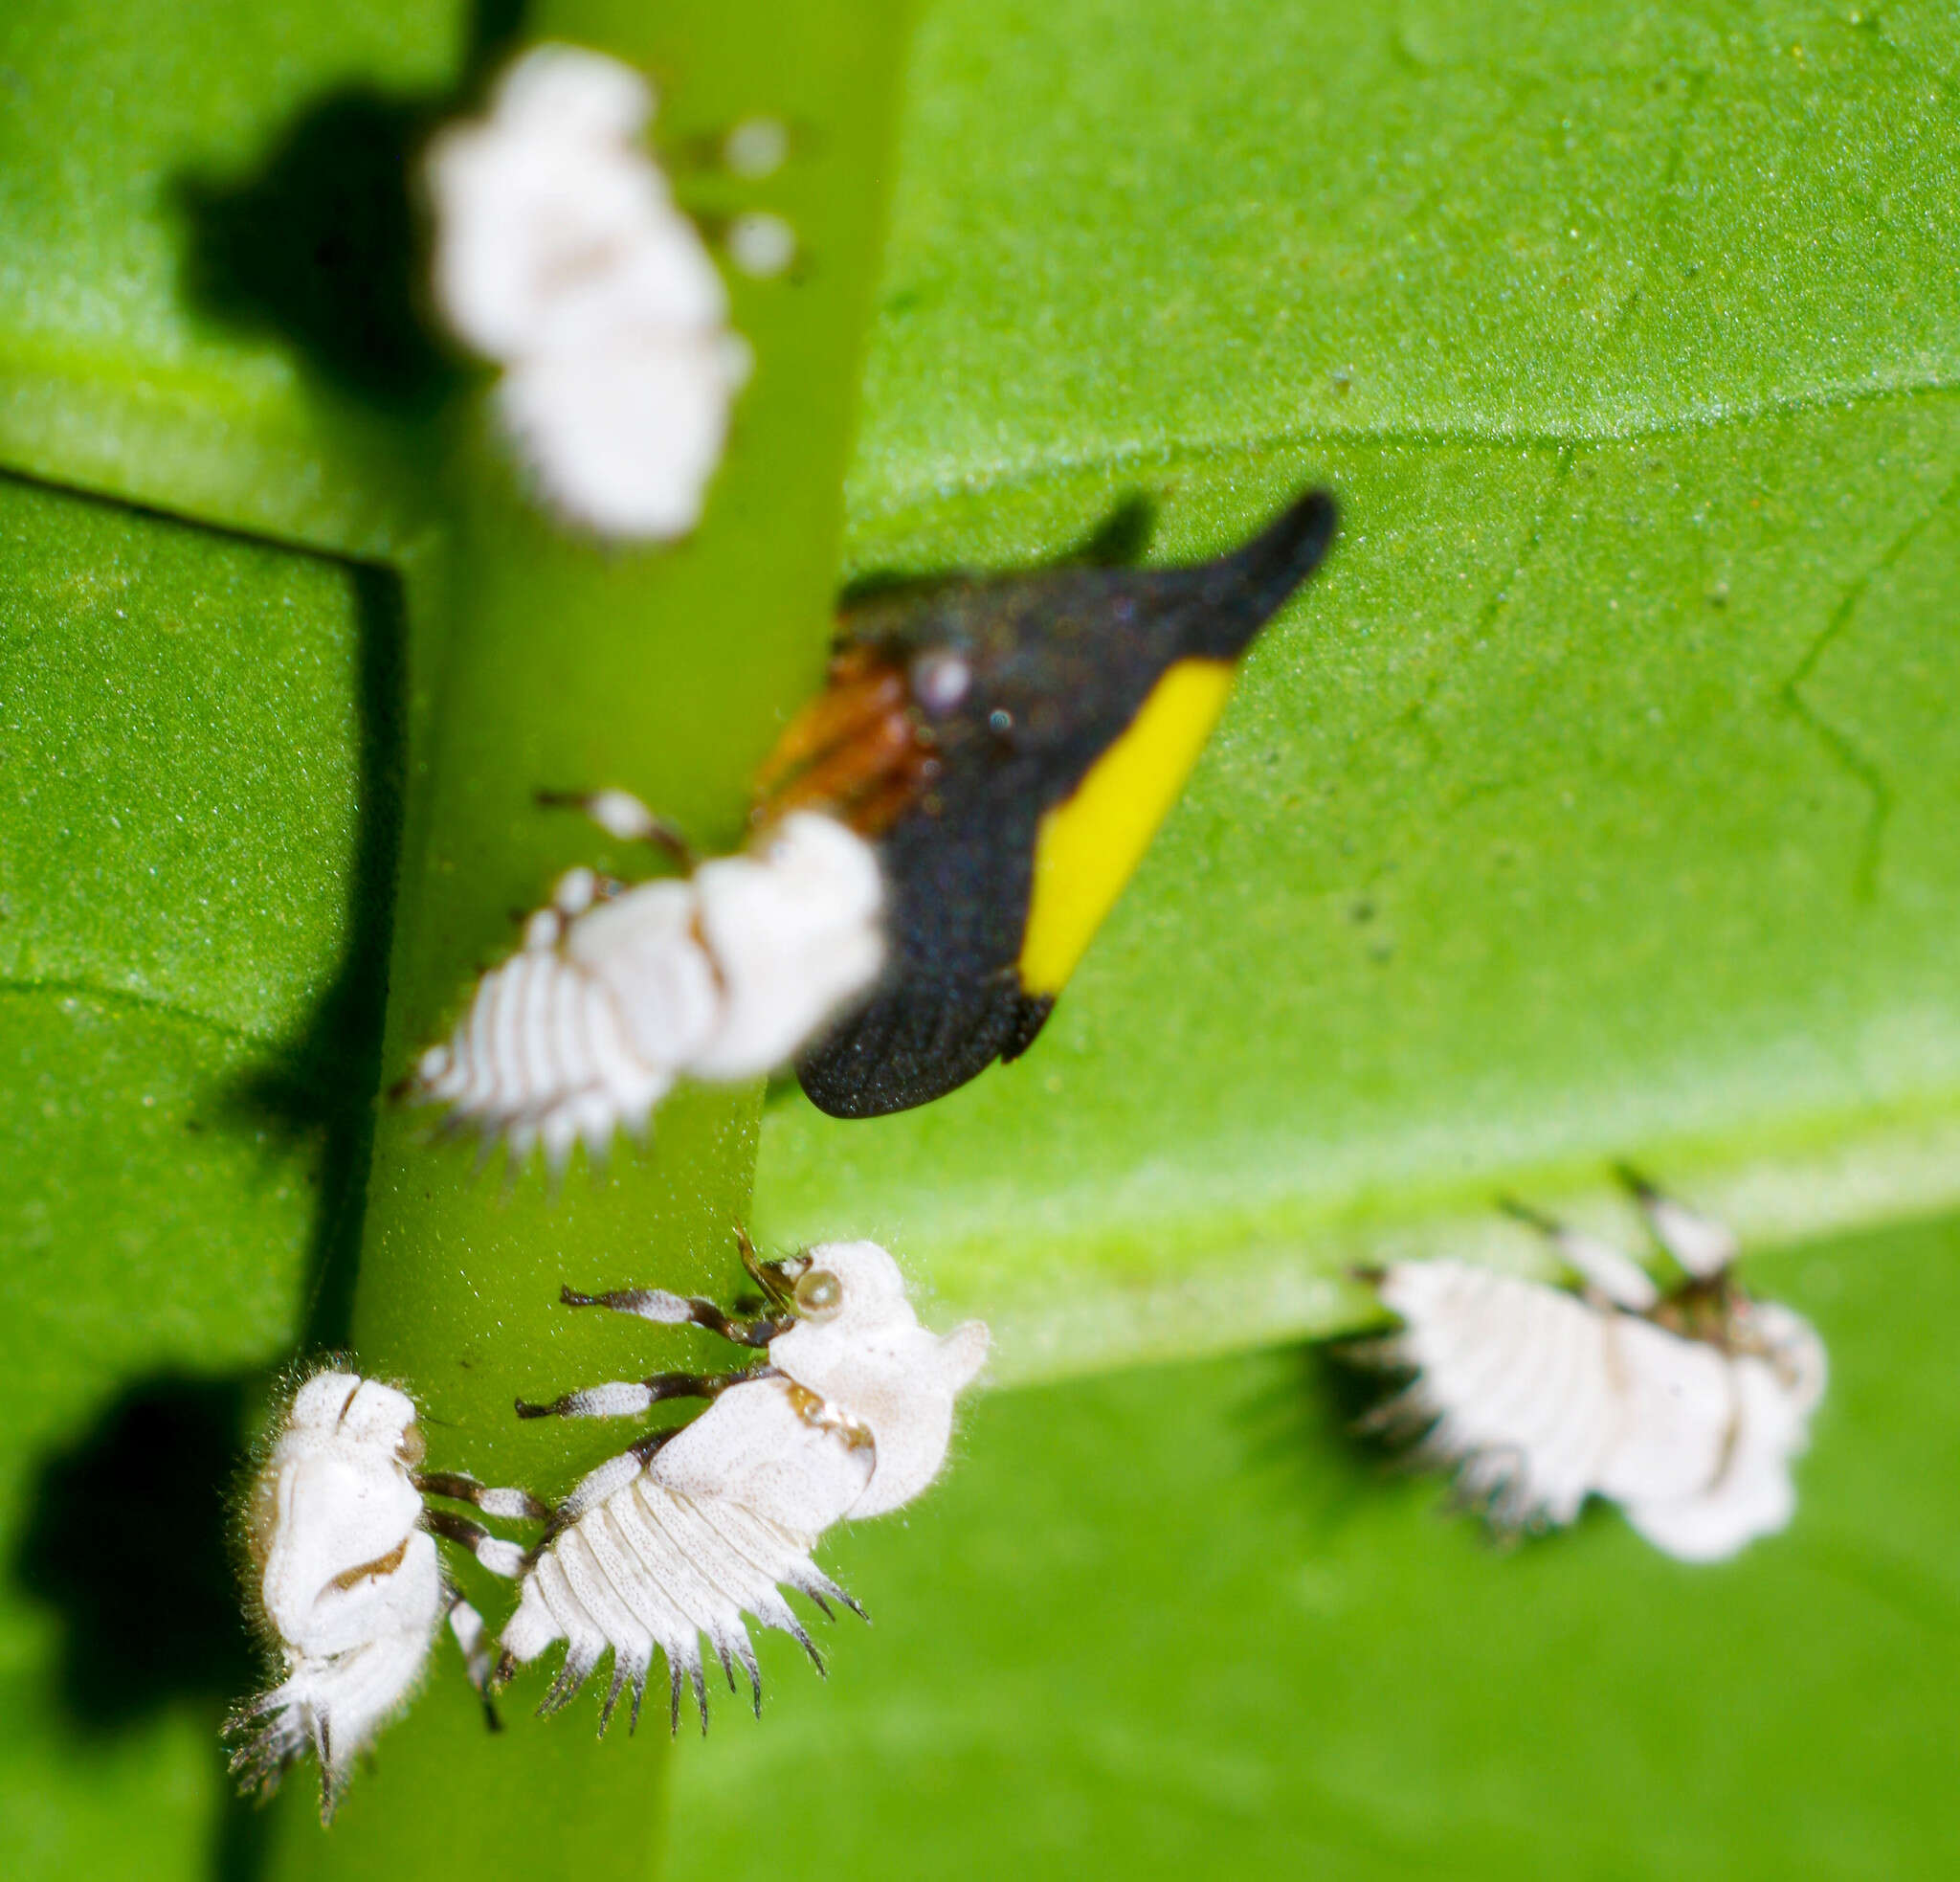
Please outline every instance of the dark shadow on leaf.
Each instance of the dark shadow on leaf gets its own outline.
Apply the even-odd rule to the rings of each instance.
[[[800,1095],[801,1088],[793,1071],[785,1071],[770,1076],[766,1087],[763,1107],[766,1113],[779,1109],[795,1102]]]
[[[467,67],[472,87],[479,87],[482,80],[504,63],[526,35],[526,18],[530,0],[475,0],[471,15]]]
[[[228,1882],[263,1873],[269,1820],[231,1796],[218,1749],[218,1722],[229,1709],[262,1684],[263,1669],[244,1623],[230,1509],[249,1451],[246,1423],[258,1374],[209,1378],[166,1372],[131,1384],[84,1438],[38,1463],[10,1570],[16,1586],[60,1620],[55,1686],[61,1714],[83,1735],[114,1736],[140,1729],[162,1711],[189,1704],[210,1718],[212,1780],[226,1793],[212,1866]],[[215,1122],[239,1131],[280,1132],[316,1147],[317,1197],[309,1268],[312,1306],[301,1344],[318,1350],[346,1341],[378,1080],[404,763],[404,604],[399,581],[384,570],[350,570],[356,620],[359,816],[347,877],[321,881],[322,896],[345,896],[348,915],[343,956],[300,1035],[219,1096]]]
[[[424,263],[412,201],[412,163],[431,128],[474,102],[523,34],[528,0],[475,0],[463,78],[452,93],[403,97],[352,86],[315,101],[291,124],[257,173],[242,183],[181,182],[193,237],[187,263],[194,297],[219,315],[285,336],[321,375],[360,396],[415,414],[446,395],[454,373],[421,321],[416,289]],[[309,1271],[312,1288],[306,1343],[315,1347],[344,1347],[348,1337],[379,1074],[406,756],[406,616],[400,581],[390,571],[355,568],[359,649],[359,820],[347,895],[347,940],[336,972],[297,1039],[227,1095],[230,1121],[319,1142],[319,1197]]]
[[[309,1268],[312,1305],[306,1327],[308,1346],[341,1348],[348,1341],[380,1070],[405,766],[405,606],[400,583],[388,571],[364,568],[353,572],[359,634],[359,819],[351,869],[345,884],[347,937],[335,976],[319,997],[303,1030],[277,1059],[252,1072],[227,1095],[232,1121],[319,1141],[318,1197]]]
[[[214,1882],[254,1882],[265,1872],[271,1847],[272,1815],[256,1801],[241,1797],[228,1785],[222,1806],[222,1816],[212,1868]]]
[[[59,1695],[65,1714],[85,1733],[107,1733],[132,1726],[185,1696],[227,1706],[252,1690],[261,1669],[242,1616],[228,1506],[244,1452],[249,1381],[243,1377],[206,1378],[166,1373],[132,1385],[79,1442],[41,1462],[11,1571],[18,1588],[60,1617]]]
[[[212,1767],[224,1788],[212,1868],[215,1882],[248,1882],[264,1872],[272,1819],[234,1793],[219,1758],[219,1722],[237,1702],[264,1686],[269,1668],[245,1620],[241,1580],[246,1560],[234,1524],[234,1506],[248,1460],[251,1418],[262,1378],[257,1374],[205,1378],[165,1372],[130,1386],[77,1444],[51,1454],[39,1465],[11,1568],[15,1587],[58,1617],[59,1636],[56,1672],[59,1705],[72,1729],[90,1739],[140,1729],[160,1712],[189,1703],[209,1718]]]
[[[1158,506],[1154,499],[1141,492],[1132,492],[1124,499],[1085,536],[1056,559],[1057,566],[1128,568],[1139,565],[1154,530]]]
[[[1325,1529],[1336,1529],[1350,1512],[1382,1493],[1385,1485],[1401,1474],[1393,1452],[1356,1429],[1360,1418],[1382,1397],[1383,1376],[1343,1362],[1328,1342],[1296,1346],[1285,1355],[1286,1365],[1242,1403],[1239,1422],[1251,1463],[1275,1476]]]
[[[316,1199],[307,1266],[309,1288],[301,1350],[344,1349],[349,1340],[379,1076],[404,774],[406,620],[401,584],[390,571],[351,569],[358,639],[359,813],[350,870],[340,889],[347,899],[347,936],[334,977],[320,996],[306,1024],[285,1051],[256,1068],[221,1096],[221,1115],[234,1129],[263,1130],[316,1143]],[[222,1792],[211,1870],[216,1882],[258,1882],[271,1859],[273,1818],[256,1800],[239,1797],[219,1758],[217,1718],[262,1683],[258,1659],[249,1652],[232,1659],[216,1688],[224,1705],[212,1711],[212,1771]],[[234,1637],[243,1639],[240,1590],[227,1549],[223,1504],[244,1468],[247,1434],[234,1427],[225,1457],[199,1465],[203,1494],[219,1499],[217,1548],[227,1557],[225,1609]]]
[[[401,93],[355,82],[316,99],[284,126],[253,170],[242,176],[194,172],[177,176],[171,189],[187,228],[181,284],[189,303],[226,326],[286,343],[318,380],[344,395],[409,419],[431,415],[460,381],[462,371],[431,325],[420,295],[428,260],[414,181],[420,151],[434,128],[479,97],[486,78],[523,37],[526,0],[476,0],[462,83],[439,92]]]
[[[1343,1355],[1384,1336],[1378,1332],[1351,1340],[1336,1340],[1306,1345],[1300,1349],[1303,1387],[1351,1440],[1349,1448],[1365,1458],[1393,1458],[1403,1448],[1359,1429],[1365,1417],[1402,1387],[1412,1376],[1410,1371],[1361,1362]]]
[[[1155,527],[1157,501],[1144,492],[1133,492],[1121,499],[1104,518],[1084,535],[1036,568],[1126,568],[1139,563]],[[962,571],[921,573],[917,571],[886,569],[868,571],[845,585],[838,603],[844,611],[858,603],[909,591],[927,592]]]
[[[1317,1499],[1325,1511],[1349,1509],[1365,1498],[1380,1498],[1395,1487],[1414,1485],[1441,1523],[1463,1524],[1481,1544],[1499,1556],[1520,1546],[1549,1546],[1545,1537],[1491,1526],[1485,1521],[1481,1504],[1465,1502],[1454,1488],[1450,1471],[1417,1462],[1418,1432],[1374,1433],[1362,1428],[1366,1416],[1405,1386],[1413,1376],[1409,1371],[1359,1363],[1342,1357],[1343,1340],[1302,1345],[1296,1352],[1298,1389],[1275,1396],[1270,1407],[1263,1407],[1263,1429],[1275,1440],[1285,1429],[1289,1416],[1281,1400],[1291,1398],[1291,1425],[1317,1453]],[[1596,1497],[1590,1502],[1577,1520],[1584,1525],[1600,1519]]]
[[[437,101],[353,86],[316,101],[289,126],[255,172],[239,180],[194,174],[178,178],[174,194],[189,226],[183,285],[189,303],[226,325],[284,340],[319,378],[337,391],[410,417],[430,414],[443,402],[457,375],[420,311],[417,290],[426,263],[412,190],[414,157],[440,116]]]

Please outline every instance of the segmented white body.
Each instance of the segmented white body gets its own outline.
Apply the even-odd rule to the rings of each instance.
[[[331,1369],[312,1376],[297,1393],[251,1497],[249,1539],[259,1577],[256,1592],[263,1620],[284,1661],[285,1679],[240,1709],[227,1730],[250,1734],[231,1761],[250,1788],[273,1789],[286,1763],[310,1747],[322,1766],[323,1816],[329,1815],[357,1755],[407,1699],[419,1679],[449,1601],[434,1539],[418,1528],[423,1505],[411,1476],[423,1452],[412,1401],[394,1388]]]
[[[596,1154],[621,1124],[636,1132],[679,1077],[738,1082],[782,1065],[851,999],[870,987],[884,961],[882,884],[872,846],[831,818],[800,811],[772,828],[752,852],[703,863],[689,879],[650,882],[595,902],[590,872],[577,870],[561,885],[556,904],[530,918],[523,951],[484,975],[450,1042],[423,1055],[413,1095],[450,1106],[452,1117],[505,1141],[514,1164],[541,1141],[554,1169],[581,1139]]]
[[[1791,1462],[1802,1452],[1828,1371],[1824,1347],[1810,1325],[1785,1307],[1749,1301],[1722,1281],[1733,1244],[1676,1205],[1656,1198],[1655,1224],[1693,1279],[1672,1296],[1662,1296],[1643,1271],[1618,1251],[1561,1231],[1558,1243],[1591,1281],[1590,1297],[1450,1260],[1391,1266],[1379,1279],[1380,1297],[1406,1324],[1370,1356],[1414,1371],[1412,1383],[1370,1417],[1376,1429],[1423,1432],[1417,1458],[1457,1468],[1459,1490],[1505,1528],[1570,1524],[1589,1494],[1619,1502],[1635,1529],[1662,1551],[1686,1560],[1717,1560],[1787,1525],[1795,1508]],[[1692,1295],[1715,1317],[1706,1336],[1694,1336],[1659,1322]]]
[[[495,397],[499,416],[547,500],[570,520],[612,537],[670,540],[692,529],[725,440],[729,403],[750,370],[747,347],[728,330],[726,294],[695,226],[672,203],[663,175],[642,145],[655,99],[641,76],[616,60],[582,48],[546,44],[522,56],[500,83],[487,119],[449,128],[432,143],[426,171],[435,222],[434,302],[461,340],[505,368]]]
[[[622,1691],[631,1689],[635,1718],[656,1648],[668,1660],[673,1719],[678,1722],[683,1674],[693,1684],[704,1728],[707,1716],[700,1638],[704,1633],[732,1683],[740,1660],[760,1701],[760,1677],[743,1614],[811,1644],[778,1587],[793,1588],[818,1601],[848,1598],[810,1559],[822,1532],[844,1517],[875,1515],[913,1500],[939,1474],[950,1437],[954,1399],[985,1363],[987,1328],[974,1321],[941,1338],[918,1324],[895,1261],[875,1243],[815,1246],[803,1259],[796,1298],[803,1317],[768,1343],[771,1376],[726,1387],[702,1416],[649,1455],[625,1454],[591,1473],[556,1514],[560,1527],[523,1575],[518,1610],[501,1637],[507,1663],[527,1664],[562,1639],[568,1652],[546,1707],[564,1704],[610,1650],[614,1666],[601,1728]],[[635,1311],[657,1320],[685,1320],[690,1303],[653,1293]],[[577,1395],[585,1414],[604,1412],[640,1388],[617,1386]]]

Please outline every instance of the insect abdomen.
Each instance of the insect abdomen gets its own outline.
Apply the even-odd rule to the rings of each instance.
[[[554,1711],[576,1693],[609,1649],[615,1658],[607,1716],[622,1690],[631,1690],[635,1719],[656,1648],[667,1659],[675,1720],[683,1676],[693,1684],[705,1719],[701,1635],[705,1634],[731,1681],[734,1662],[745,1667],[759,1704],[760,1677],[743,1614],[812,1645],[778,1586],[791,1587],[819,1601],[849,1598],[810,1560],[817,1537],[795,1532],[725,1499],[693,1499],[643,1473],[585,1512],[552,1540],[523,1580],[519,1607],[501,1638],[507,1655],[523,1665],[563,1638],[567,1658],[544,1708]]]
[[[609,1137],[615,1119],[638,1130],[675,1079],[672,1064],[649,1063],[637,1050],[636,1028],[599,975],[552,947],[526,949],[484,976],[450,1043],[424,1056],[420,1095],[452,1106],[455,1118],[506,1140],[512,1164],[520,1164],[541,1139],[554,1162],[561,1162],[581,1134],[597,1148]]]

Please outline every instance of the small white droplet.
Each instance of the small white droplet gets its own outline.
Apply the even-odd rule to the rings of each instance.
[[[728,169],[738,176],[752,179],[765,177],[779,169],[788,157],[789,128],[778,119],[761,116],[741,121],[727,132],[723,147],[723,160]]]
[[[553,909],[560,915],[568,917],[582,912],[591,906],[597,895],[597,878],[592,870],[583,864],[567,871],[555,886],[552,901]]]
[[[940,714],[951,709],[965,698],[971,682],[970,664],[964,656],[948,649],[941,649],[920,656],[913,663],[910,676],[913,695],[929,713]]]
[[[651,826],[649,816],[642,804],[630,794],[618,789],[607,789],[594,794],[585,804],[586,812],[602,830],[622,840],[640,840],[646,837]]]
[[[766,279],[783,274],[795,259],[797,245],[794,231],[783,217],[768,212],[751,212],[736,216],[727,227],[726,241],[730,256],[738,269],[753,278]]]

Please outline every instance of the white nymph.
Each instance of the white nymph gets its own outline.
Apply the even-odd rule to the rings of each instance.
[[[564,1297],[569,1305],[605,1307],[665,1324],[696,1324],[767,1355],[767,1363],[720,1377],[671,1375],[590,1388],[545,1405],[519,1405],[521,1416],[611,1417],[636,1414],[668,1398],[698,1395],[713,1401],[692,1423],[656,1433],[588,1475],[554,1513],[546,1539],[524,1558],[517,1611],[501,1637],[500,1680],[564,1640],[567,1656],[542,1710],[563,1706],[611,1651],[612,1679],[601,1714],[602,1732],[623,1692],[630,1691],[635,1723],[656,1650],[668,1662],[671,1723],[678,1730],[683,1680],[692,1684],[703,1730],[708,1718],[701,1636],[704,1634],[734,1689],[736,1662],[744,1667],[759,1712],[762,1684],[744,1612],[816,1649],[779,1589],[796,1589],[819,1604],[853,1601],[812,1561],[820,1535],[840,1519],[880,1514],[911,1502],[939,1475],[950,1441],[954,1399],[979,1373],[990,1343],[985,1324],[969,1321],[943,1338],[919,1325],[895,1260],[872,1242],[821,1244],[785,1263],[758,1264],[745,1240],[744,1256],[769,1310],[756,1322],[732,1321],[711,1303],[650,1288]]]
[[[679,1077],[734,1083],[775,1070],[874,982],[884,961],[883,887],[875,850],[842,823],[814,812],[795,812],[768,828],[748,852],[701,863],[689,876],[627,886],[578,868],[559,882],[551,905],[528,919],[523,950],[482,976],[449,1042],[424,1053],[405,1095],[449,1106],[451,1121],[504,1141],[514,1167],[540,1142],[555,1171],[580,1140],[596,1155],[621,1125],[637,1133]],[[581,801],[612,835],[674,848],[679,840],[635,798],[615,790]]]
[[[448,1585],[425,1519],[424,1489],[454,1494],[468,1480],[418,1475],[425,1449],[412,1399],[392,1387],[331,1366],[309,1377],[293,1396],[248,1497],[246,1536],[255,1574],[252,1606],[284,1670],[279,1683],[237,1709],[226,1731],[239,1740],[230,1764],[247,1790],[273,1791],[289,1762],[311,1748],[321,1767],[323,1820],[329,1819],[357,1756],[412,1695],[443,1619],[448,1617],[476,1684],[482,1688],[489,1668],[480,1618]],[[472,1500],[501,1513],[522,1515],[538,1507],[521,1493],[483,1491]],[[520,1551],[505,1543],[488,1558],[515,1568]]]
[[[1686,1561],[1716,1561],[1788,1525],[1796,1505],[1790,1465],[1807,1447],[1809,1422],[1827,1383],[1827,1354],[1815,1331],[1790,1308],[1750,1300],[1729,1274],[1737,1246],[1726,1232],[1642,1184],[1636,1189],[1657,1237],[1686,1278],[1665,1293],[1631,1257],[1602,1242],[1535,1218],[1583,1282],[1581,1293],[1452,1261],[1393,1265],[1374,1277],[1382,1301],[1404,1321],[1399,1333],[1351,1349],[1364,1361],[1413,1372],[1412,1382],[1364,1421],[1373,1430],[1421,1437],[1415,1459],[1455,1468],[1459,1493],[1505,1530],[1568,1525],[1590,1494],[1620,1503],[1632,1526],[1658,1549]]]
[[[729,329],[725,289],[693,223],[675,205],[643,139],[655,107],[652,90],[636,71],[591,50],[547,43],[521,56],[497,86],[487,117],[447,129],[431,143],[425,172],[434,221],[434,299],[458,339],[504,368],[496,394],[497,414],[549,503],[570,520],[608,537],[664,540],[685,535],[699,522],[704,489],[724,452],[730,401],[749,373],[749,350]]]

